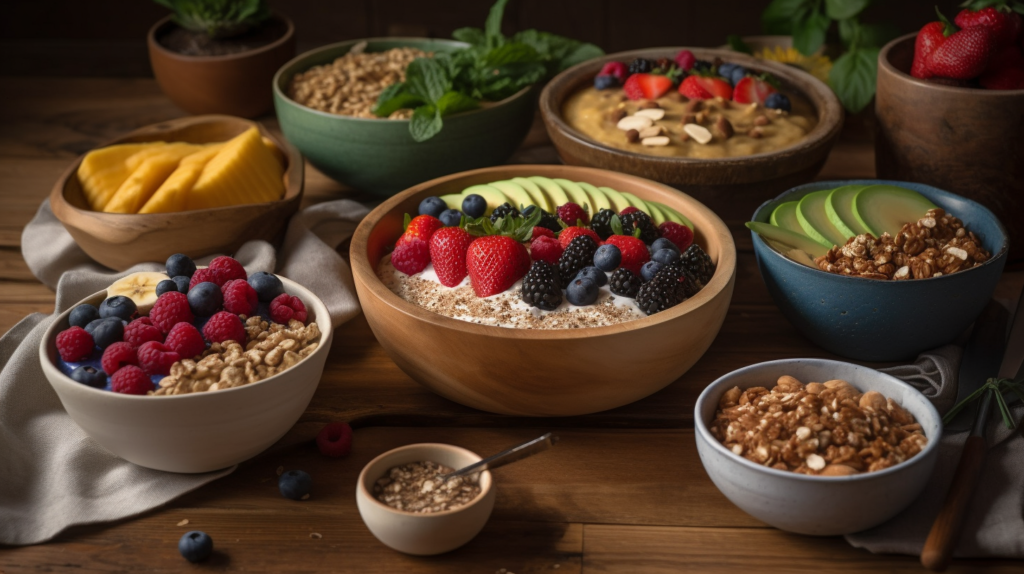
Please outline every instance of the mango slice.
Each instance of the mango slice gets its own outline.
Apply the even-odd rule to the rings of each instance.
[[[90,151],[83,159],[77,171],[77,175],[85,197],[90,207],[97,211],[102,210],[120,187],[145,159],[167,144],[163,142],[149,142],[145,143],[119,144]]]
[[[243,204],[268,202],[280,199],[284,193],[283,166],[265,144],[257,128],[253,127],[224,144],[220,150],[206,165],[192,189],[187,195],[185,209],[192,210]]]
[[[182,211],[186,209],[187,196],[195,183],[199,178],[208,162],[223,148],[223,144],[215,144],[207,146],[202,150],[185,157],[174,171],[161,185],[139,211],[138,213],[165,213]]]
[[[114,213],[137,213],[178,166],[179,162],[185,157],[202,149],[202,146],[182,143],[170,143],[163,147],[156,153],[146,159],[138,166],[118,189],[103,208],[103,212]]]

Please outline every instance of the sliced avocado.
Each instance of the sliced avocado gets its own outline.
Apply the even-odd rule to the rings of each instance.
[[[789,246],[763,236],[762,238],[767,244],[777,251],[793,261],[813,268],[817,268],[812,258],[803,250]]]
[[[512,203],[508,197],[498,189],[487,184],[470,186],[461,193],[463,200],[467,195],[476,194],[481,196],[487,201],[487,209],[485,214],[489,214],[496,208],[506,202]],[[458,208],[461,212],[461,201]]]
[[[585,182],[577,182],[587,193],[590,200],[590,204],[595,210],[592,215],[603,209],[611,209],[611,204],[606,194],[592,184]]]
[[[631,206],[635,207],[640,210],[651,215],[647,211],[648,207],[645,201],[642,200],[636,196],[628,192],[620,192],[629,202]]]
[[[533,198],[523,187],[513,182],[505,180],[501,181],[492,182],[488,185],[497,189],[502,192],[505,196],[509,198],[511,204],[521,211],[523,207],[530,205],[535,205]]]
[[[927,211],[936,207],[932,202],[916,191],[891,185],[871,185],[861,190],[854,196],[853,211],[856,218],[869,232],[878,237],[884,232],[895,236],[905,223],[919,221]]]
[[[534,199],[534,204],[538,206],[549,213],[553,213],[554,208],[551,204],[549,199],[545,193],[531,180],[521,177],[516,177],[508,180],[519,185],[525,189]]]
[[[664,204],[656,202],[652,202],[664,212],[668,220],[687,226],[692,230],[695,229],[693,224],[688,218],[678,211]]]
[[[553,181],[559,185],[564,190],[571,201],[585,208],[588,214],[594,214],[593,207],[590,203],[589,197],[585,190],[577,183],[563,178],[554,178]]]
[[[861,234],[868,233],[867,229],[862,226],[853,213],[853,200],[856,194],[866,186],[858,185],[847,185],[832,190],[826,201],[826,212],[831,222],[848,238]]]
[[[773,225],[787,229],[796,233],[805,234],[801,226],[797,217],[797,200],[780,204],[773,211],[770,217],[769,222]]]
[[[612,209],[618,213],[631,205],[627,199],[618,191],[608,187],[599,187],[599,189],[605,193],[612,205]]]
[[[650,216],[655,225],[659,226],[668,219],[665,214],[654,202],[645,202],[647,207],[646,211]]]
[[[559,185],[550,179],[542,176],[532,176],[526,179],[528,179],[534,182],[547,196],[551,204],[550,212],[554,213],[558,206],[564,205],[570,201],[568,197]]]
[[[831,190],[822,190],[807,194],[798,202],[796,214],[800,224],[807,236],[822,243],[827,247],[845,244],[846,238],[828,218],[825,208],[825,203]]]
[[[461,211],[462,209],[462,202],[466,196],[459,194],[448,194],[440,196],[440,199],[445,202],[445,203],[449,209],[455,209]]]
[[[825,255],[829,249],[805,236],[777,226],[761,222],[747,222],[745,226],[763,237],[793,248],[799,249],[805,252],[813,258]]]

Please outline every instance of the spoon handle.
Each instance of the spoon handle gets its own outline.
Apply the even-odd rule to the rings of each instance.
[[[445,481],[458,476],[463,476],[487,470],[491,470],[523,459],[548,449],[556,443],[559,437],[547,433],[542,436],[481,460],[475,463],[440,477]]]

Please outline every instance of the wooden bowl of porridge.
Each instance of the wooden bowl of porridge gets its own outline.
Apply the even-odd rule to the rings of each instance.
[[[726,315],[734,287],[736,258],[734,241],[723,221],[702,203],[667,186],[639,177],[592,168],[555,165],[510,165],[475,170],[443,177],[412,187],[382,203],[362,221],[352,237],[350,256],[356,289],[369,325],[387,353],[407,374],[437,394],[464,405],[491,412],[523,416],[568,416],[607,410],[639,400],[674,382],[697,362],[715,339]],[[611,188],[666,205],[686,215],[695,227],[695,242],[706,251],[717,267],[708,284],[692,297],[671,308],[651,316],[595,327],[540,329],[513,328],[476,323],[439,314],[407,301],[388,288],[377,274],[378,267],[402,232],[404,213],[416,213],[419,202],[426,197],[459,192],[470,186],[522,176],[561,178]]]
[[[656,48],[616,53],[582,63],[565,71],[550,81],[540,96],[540,108],[548,133],[565,164],[599,167],[639,176],[668,184],[696,198],[727,220],[745,220],[757,206],[784,190],[812,180],[821,169],[842,128],[843,109],[829,87],[809,74],[797,69],[728,50],[689,47],[698,59],[711,61],[717,58],[756,70],[769,72],[779,80],[781,91],[793,101],[793,114],[805,117],[806,136],[783,138],[776,148],[742,134],[722,142],[716,139],[706,146],[674,140],[669,146],[655,149],[628,143],[625,137],[600,143],[601,126],[587,126],[579,122],[575,109],[592,84],[594,77],[605,63],[612,61],[630,62],[637,58],[673,58],[682,48]],[[666,121],[680,124],[681,106],[677,91],[673,88],[657,102],[667,110]],[[742,105],[733,103],[728,111],[719,109],[713,113],[740,114]],[[605,121],[604,131],[616,131],[611,121]],[[604,91],[621,94],[621,89]]]

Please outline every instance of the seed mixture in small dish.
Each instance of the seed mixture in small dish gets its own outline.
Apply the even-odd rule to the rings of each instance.
[[[373,495],[379,501],[396,510],[420,514],[427,514],[457,509],[468,504],[480,495],[482,491],[479,485],[479,473],[464,477],[454,477],[446,481],[440,480],[439,476],[455,471],[451,468],[431,461],[419,461],[391,468],[385,475],[377,480],[373,487]]]

